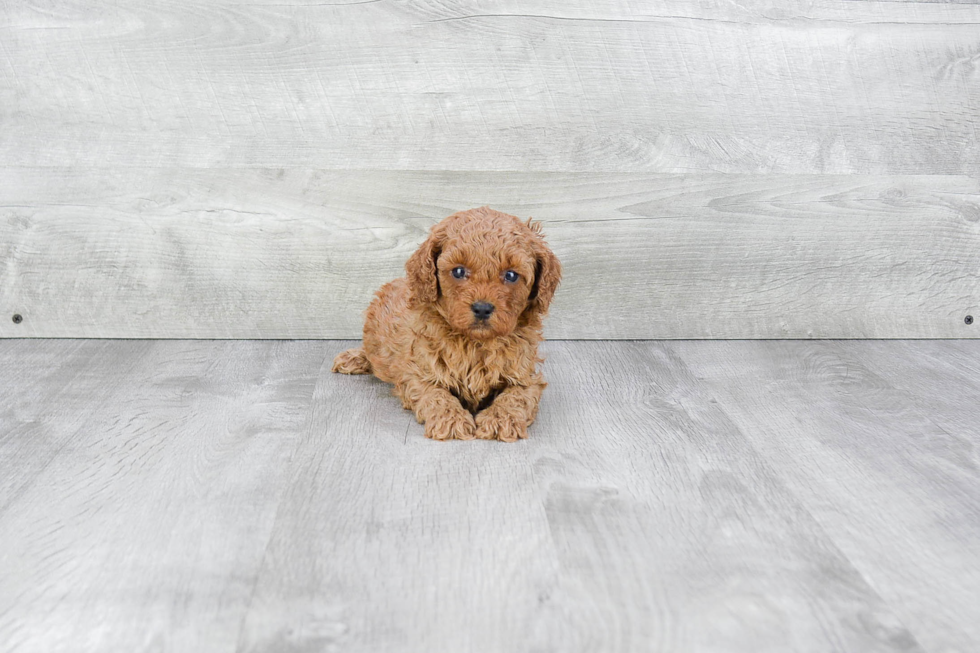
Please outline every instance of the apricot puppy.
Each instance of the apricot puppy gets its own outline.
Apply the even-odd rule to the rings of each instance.
[[[453,214],[433,227],[428,238],[405,264],[407,276],[388,283],[377,292],[366,313],[362,348],[349,349],[335,357],[332,371],[348,374],[369,374],[394,385],[394,392],[425,426],[425,436],[434,439],[497,439],[510,442],[527,437],[529,425],[534,421],[543,389],[547,386],[537,369],[542,320],[562,277],[560,262],[544,242],[539,225],[485,207]]]

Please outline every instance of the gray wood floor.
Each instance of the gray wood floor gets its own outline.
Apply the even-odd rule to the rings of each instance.
[[[348,342],[5,340],[0,349],[0,651],[746,651],[896,651],[969,652],[980,650],[980,407],[980,341],[547,342],[548,390],[530,440],[516,444],[429,441],[380,381],[329,374],[329,362]]]

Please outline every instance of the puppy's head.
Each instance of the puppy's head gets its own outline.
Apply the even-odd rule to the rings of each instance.
[[[429,237],[406,264],[413,306],[431,304],[454,330],[476,339],[488,339],[509,334],[520,324],[543,317],[560,282],[561,268],[559,261],[545,243],[538,224],[522,223],[518,218],[484,207],[454,214],[433,227]]]

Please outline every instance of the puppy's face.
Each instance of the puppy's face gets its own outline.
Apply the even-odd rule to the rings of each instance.
[[[459,237],[448,240],[436,263],[440,293],[437,304],[440,313],[455,330],[476,339],[483,339],[506,335],[514,330],[520,316],[527,306],[535,274],[535,259],[529,247],[516,242],[506,244],[493,242],[471,243]]]
[[[522,222],[516,217],[485,208],[456,213],[434,227],[429,237],[406,264],[414,305],[431,304],[454,330],[475,339],[488,339],[509,334],[518,326],[522,316],[543,316],[560,280],[561,268],[557,259],[544,242],[537,227]]]

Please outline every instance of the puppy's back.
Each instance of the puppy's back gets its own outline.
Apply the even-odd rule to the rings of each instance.
[[[407,279],[399,278],[386,284],[379,289],[367,310],[363,335],[364,350],[376,376],[383,381],[394,383],[398,382],[397,362],[403,359],[405,354],[402,350],[408,346],[407,322],[410,313],[409,302],[410,291]]]

